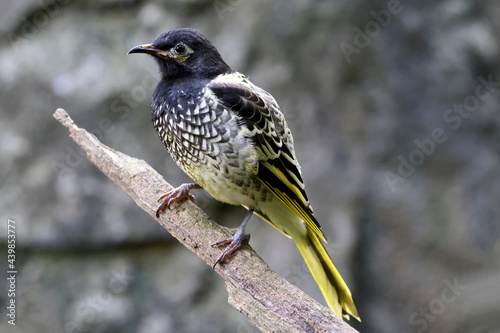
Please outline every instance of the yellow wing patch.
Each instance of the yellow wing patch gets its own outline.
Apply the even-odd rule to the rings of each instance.
[[[326,242],[326,237],[320,228],[318,223],[312,214],[307,208],[307,201],[294,184],[290,183],[282,171],[276,167],[264,161],[259,167],[264,167],[267,169],[285,185],[287,190],[290,190],[299,201],[293,198],[284,191],[280,190],[271,183],[271,179],[266,180],[261,178],[256,175],[272,193],[276,195],[285,205],[306,222],[307,226],[317,234],[322,240]]]

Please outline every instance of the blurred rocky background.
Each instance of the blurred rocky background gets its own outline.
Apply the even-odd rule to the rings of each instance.
[[[223,281],[205,264],[176,241],[91,164],[52,116],[57,107],[64,107],[80,127],[90,130],[108,146],[147,161],[176,186],[188,180],[171,160],[152,127],[149,109],[150,97],[158,79],[156,64],[147,56],[126,56],[131,46],[152,41],[161,33],[181,26],[199,29],[214,43],[230,66],[248,75],[253,82],[271,92],[279,102],[292,129],[310,200],[329,240],[327,247],[352,291],[363,323],[350,323],[362,332],[500,332],[500,158],[500,2],[491,0],[396,1],[268,1],[214,0],[210,1],[20,0],[0,3],[0,233],[1,239],[0,332],[256,332],[256,328],[227,304]],[[324,304],[321,295],[293,243],[256,217],[247,229],[252,233],[251,245],[280,274]],[[16,327],[7,324],[7,219],[16,221]],[[235,228],[244,216],[244,208],[222,205],[200,190],[196,201],[216,222]]]

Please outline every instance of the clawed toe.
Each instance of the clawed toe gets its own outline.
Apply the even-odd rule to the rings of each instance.
[[[231,255],[234,252],[241,247],[244,241],[248,241],[250,239],[250,235],[241,233],[241,235],[237,232],[234,236],[227,239],[221,240],[210,245],[213,247],[218,247],[229,244],[225,249],[221,255],[216,259],[213,265],[213,269],[218,264],[226,261]]]
[[[158,202],[161,202],[156,211],[156,217],[159,218],[160,213],[171,206],[174,203],[179,201],[183,199],[188,199],[194,203],[194,196],[189,193],[190,190],[197,189],[201,189],[202,187],[195,183],[187,183],[189,184],[184,184],[172,190],[161,196],[158,200]]]
[[[229,244],[225,249],[221,255],[217,258],[213,265],[214,269],[216,265],[227,260],[231,254],[241,247],[242,243],[250,239],[250,235],[244,233],[245,226],[252,215],[254,210],[250,208],[247,213],[243,221],[233,236],[223,240],[218,241],[210,245],[213,247],[218,247]]]

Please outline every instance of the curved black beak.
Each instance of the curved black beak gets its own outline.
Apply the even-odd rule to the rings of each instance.
[[[141,44],[143,45],[138,45],[130,49],[127,54],[140,53],[144,53],[154,55],[159,55],[166,56],[166,52],[157,48],[152,44]]]

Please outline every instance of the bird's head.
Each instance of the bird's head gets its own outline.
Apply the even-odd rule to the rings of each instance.
[[[217,50],[205,36],[196,30],[188,28],[181,28],[161,34],[155,41],[149,44],[144,44],[136,46],[129,50],[127,54],[138,53],[146,53],[152,55],[158,63],[163,77],[166,78],[177,78],[189,76],[203,78],[210,78],[222,74],[232,72],[231,68],[225,63]]]

